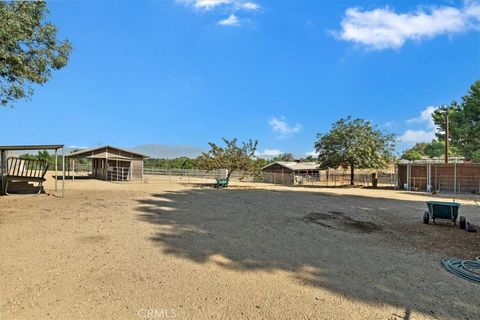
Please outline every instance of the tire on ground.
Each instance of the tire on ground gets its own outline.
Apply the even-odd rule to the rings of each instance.
[[[423,217],[423,221],[425,224],[429,224],[429,212],[427,211],[425,211]]]
[[[459,225],[460,229],[465,230],[466,228],[466,220],[464,216],[460,216],[460,220]]]

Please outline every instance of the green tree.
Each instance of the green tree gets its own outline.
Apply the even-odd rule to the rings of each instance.
[[[257,158],[254,162],[253,172],[250,173],[253,175],[254,181],[262,181],[262,179],[263,173],[261,169],[269,164],[273,162],[273,161],[261,158]]]
[[[439,141],[434,139],[429,143],[426,144],[424,150],[424,154],[431,159],[440,157],[444,154],[445,150],[445,144],[443,141]]]
[[[435,158],[440,157],[444,154],[444,141],[439,141],[434,139],[429,143],[424,142],[415,144],[412,148],[405,150],[402,154],[401,159],[410,160],[410,161],[415,160],[419,160],[423,157],[427,157],[431,159]],[[450,151],[452,154],[453,147]]]
[[[67,40],[57,41],[57,29],[53,24],[44,21],[48,12],[45,1],[0,1],[0,106],[6,106],[19,99],[29,98],[33,93],[33,85],[38,84],[42,85],[50,79],[52,70],[60,69],[66,65],[71,51],[71,43]]]
[[[423,154],[419,152],[419,151],[412,148],[407,150],[406,150],[402,153],[401,158],[402,159],[412,161],[417,160],[421,160],[423,155]]]
[[[193,169],[197,167],[196,163],[196,159],[185,157],[179,157],[171,159],[162,158],[158,159],[154,158],[150,158],[145,160],[145,166],[151,168],[174,169]]]
[[[449,123],[449,139],[451,146],[457,150],[463,156],[468,159],[480,161],[480,80],[476,80],[472,85],[469,90],[460,103],[454,102],[447,106],[439,106],[432,115],[434,121],[437,128],[437,136],[442,142],[445,137],[445,119],[448,113]]]
[[[295,161],[295,157],[290,153],[283,153],[285,154],[280,154],[272,158],[272,161],[283,161],[290,162]]]
[[[336,168],[345,165],[349,165],[351,172],[351,184],[354,185],[354,170],[357,168],[361,169],[366,168],[382,168],[387,166],[391,159],[394,148],[394,135],[390,134],[385,134],[379,130],[375,129],[370,122],[362,119],[352,119],[350,116],[345,119],[341,119],[332,125],[332,129],[327,134],[318,134],[315,146],[321,169]]]
[[[258,142],[257,140],[250,140],[242,145],[242,147],[237,146],[237,139],[228,140],[223,138],[223,142],[225,143],[225,147],[221,147],[209,141],[209,144],[211,149],[197,158],[197,162],[199,167],[205,170],[226,169],[228,170],[227,180],[230,176],[234,171],[242,171],[246,173],[252,173],[256,170],[254,157]]]
[[[315,162],[316,160],[316,158],[314,156],[310,155],[308,155],[308,156],[302,159],[301,160],[301,161],[306,162]]]

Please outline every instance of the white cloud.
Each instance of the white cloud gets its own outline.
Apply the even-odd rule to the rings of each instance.
[[[433,131],[421,130],[412,130],[410,129],[405,131],[405,133],[400,136],[399,139],[400,142],[411,143],[427,142],[431,142],[435,137],[435,132]]]
[[[211,10],[217,7],[224,5],[231,4],[233,0],[176,0],[176,3],[192,6],[197,9],[202,10]]]
[[[251,11],[255,11],[260,9],[260,5],[257,3],[252,1],[238,0],[176,0],[176,4],[177,3],[193,7],[199,10],[213,10],[219,8],[223,8],[228,11],[235,12],[241,10]]]
[[[196,8],[210,10],[221,5],[229,4],[232,1],[228,0],[196,0],[195,2],[195,6]]]
[[[400,142],[409,143],[429,142],[435,138],[435,131],[436,127],[432,118],[432,114],[437,108],[433,106],[429,106],[420,112],[419,117],[412,118],[405,121],[409,125],[420,125],[421,128],[417,130],[413,129],[408,129],[400,136],[398,138]]]
[[[238,3],[237,5],[239,9],[255,11],[260,9],[260,5],[256,3],[252,2],[240,2],[242,3]]]
[[[315,151],[317,150],[312,150],[314,151],[306,152],[305,155],[307,156],[318,157],[319,154]]]
[[[283,117],[278,118],[276,117],[272,118],[269,122],[269,124],[273,131],[279,134],[278,138],[286,138],[286,137],[298,132],[302,129],[301,128],[300,124],[290,125],[287,123],[285,117],[281,116]]]
[[[448,6],[432,7],[428,10],[419,9],[415,12],[403,13],[397,13],[388,7],[375,9],[370,11],[359,8],[350,8],[346,10],[345,16],[341,22],[342,30],[332,32],[339,39],[353,42],[374,50],[391,49],[398,49],[402,47],[407,40],[414,40],[419,41],[425,39],[429,39],[439,35],[450,35],[466,31],[471,29],[478,30],[480,27],[480,1],[474,0],[465,1],[464,6],[460,8]]]
[[[389,121],[379,124],[383,127],[387,128],[391,128],[395,126],[396,125],[396,121]]]
[[[218,21],[219,26],[220,25],[227,26],[239,26],[241,25],[240,22],[237,17],[233,14],[231,14],[228,18]]]
[[[407,120],[407,123],[412,124],[427,124],[429,128],[434,129],[435,125],[432,117],[432,113],[436,110],[436,107],[430,106],[429,105],[426,109],[422,110],[419,116],[418,117]]]
[[[256,11],[260,9],[260,5],[256,2],[245,0],[176,0],[176,3],[192,7],[200,11],[207,11],[220,10],[221,12],[229,14],[229,16],[223,19],[218,21],[217,24],[223,26],[241,26],[242,24],[240,20],[236,14],[240,11],[246,12],[247,11]],[[244,23],[249,21],[249,19],[241,19]]]
[[[281,150],[277,149],[264,149],[263,152],[258,152],[257,155],[260,156],[272,157],[277,156],[283,154],[283,152]]]

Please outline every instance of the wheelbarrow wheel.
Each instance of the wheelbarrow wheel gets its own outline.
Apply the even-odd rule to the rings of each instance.
[[[459,225],[460,229],[465,230],[466,228],[466,220],[464,216],[460,216]]]
[[[423,217],[423,221],[425,224],[429,224],[429,212],[427,211],[425,211]]]

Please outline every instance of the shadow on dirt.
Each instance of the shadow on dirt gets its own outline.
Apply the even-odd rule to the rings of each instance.
[[[418,202],[337,195],[315,192],[238,189],[219,190],[203,188],[177,192],[152,194],[150,198],[138,200],[139,220],[154,224],[158,227],[156,235],[150,239],[165,253],[192,260],[198,263],[216,263],[227,269],[271,272],[278,270],[291,271],[292,278],[309,286],[320,287],[356,300],[378,305],[385,304],[397,306],[406,310],[400,318],[409,319],[412,310],[446,318],[471,317],[475,314],[480,314],[480,307],[473,296],[480,292],[474,285],[455,278],[442,269],[437,255],[422,247],[424,241],[436,241],[445,236],[431,225],[422,225],[421,214],[425,204]],[[456,302],[447,307],[442,304],[447,295]],[[452,296],[452,292],[463,292],[467,290],[470,295]],[[216,254],[225,258],[220,263],[211,259]],[[462,230],[452,229],[453,234],[459,234]]]

